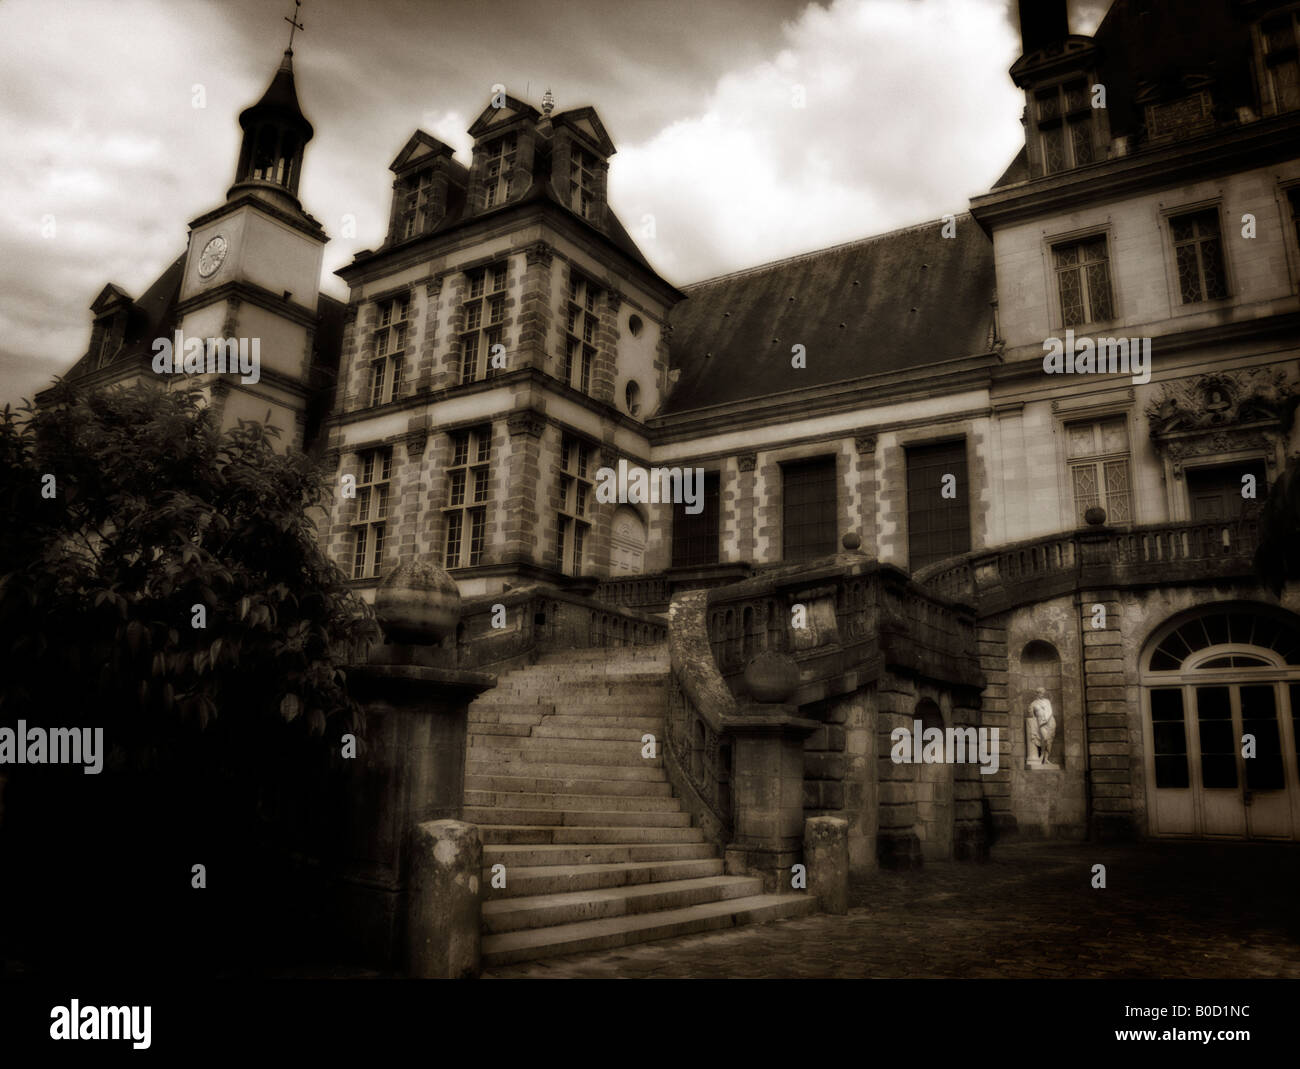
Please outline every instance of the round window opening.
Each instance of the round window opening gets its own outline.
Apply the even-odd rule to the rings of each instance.
[[[631,380],[626,384],[625,395],[626,408],[629,414],[634,416],[638,415],[641,407],[640,393],[641,393],[639,385],[635,380]]]
[[[637,314],[632,314],[629,319],[628,325],[630,333],[635,337],[640,335],[642,329],[643,323],[642,319]]]

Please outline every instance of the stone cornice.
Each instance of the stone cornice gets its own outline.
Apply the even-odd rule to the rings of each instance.
[[[329,241],[327,234],[318,222],[304,215],[298,216],[274,205],[250,192],[241,195],[203,214],[191,221],[189,225],[192,230],[228,214],[232,214],[241,207],[250,206],[260,211],[323,244]]]
[[[191,311],[216,303],[232,299],[243,300],[313,330],[319,317],[319,311],[314,312],[295,302],[286,300],[281,296],[246,280],[231,280],[211,289],[202,291],[175,306],[177,322]]]
[[[971,199],[971,214],[987,234],[995,228],[1048,215],[1075,211],[1086,205],[1118,201],[1156,188],[1175,186],[1292,159],[1300,132],[1300,112],[1293,112],[1226,129],[1220,128],[1199,137],[1141,150],[1130,156],[1121,157],[1008,187]]]

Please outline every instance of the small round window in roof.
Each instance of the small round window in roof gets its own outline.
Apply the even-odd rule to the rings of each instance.
[[[629,380],[625,389],[625,402],[628,413],[633,416],[637,416],[641,408],[641,393],[639,385],[635,380]]]
[[[631,334],[635,337],[639,336],[643,327],[643,321],[638,315],[633,314],[629,317],[628,324],[628,328]]]

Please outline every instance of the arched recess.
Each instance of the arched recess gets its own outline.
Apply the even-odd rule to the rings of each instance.
[[[637,510],[629,505],[619,505],[612,518],[610,549],[610,577],[640,574],[644,573],[644,560],[647,537],[647,530],[645,522]]]
[[[953,837],[954,819],[953,790],[954,768],[946,761],[915,764],[914,791],[916,814],[915,833],[919,841],[922,858],[927,861],[952,859],[953,851]],[[920,746],[930,729],[937,728],[942,735],[946,726],[940,706],[930,698],[923,698],[917,703],[913,719],[921,724],[922,739],[913,741],[913,746]]]
[[[1065,768],[1065,718],[1063,706],[1061,660],[1055,645],[1042,640],[1031,640],[1021,650],[1015,691],[1017,712],[1022,730],[1018,741],[1025,769],[1030,770],[1049,770]],[[1046,760],[1040,760],[1042,745],[1049,734],[1051,738]],[[1050,708],[1051,718],[1044,722],[1043,715]],[[1050,704],[1046,708],[1040,703],[1044,700]]]
[[[1155,836],[1285,839],[1300,839],[1300,648],[1300,618],[1270,605],[1245,602],[1211,604],[1173,617],[1152,632],[1139,657],[1144,764],[1150,833]]]

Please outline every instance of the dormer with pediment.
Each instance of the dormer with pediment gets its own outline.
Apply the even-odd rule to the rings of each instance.
[[[104,366],[122,346],[125,338],[133,300],[125,290],[109,282],[91,305],[93,323],[89,354],[92,369]]]
[[[468,214],[478,214],[520,200],[531,189],[539,136],[538,125],[541,113],[529,105],[502,92],[479,116],[468,130],[474,141],[467,196]]]
[[[1009,70],[1012,80],[1026,93],[1026,107],[1021,120],[1025,128],[1028,171],[1031,178],[1045,177],[1107,159],[1110,136],[1106,107],[1095,107],[1099,51],[1091,37],[1069,34],[1065,0],[1020,0],[1020,15],[1024,53]]]
[[[452,158],[452,148],[423,130],[416,130],[390,166],[395,176],[388,234],[385,245],[398,244],[430,233],[450,214],[454,215],[464,200],[469,171]]]
[[[617,151],[593,107],[584,107],[556,115],[551,120],[551,180],[553,188],[560,201],[577,214],[599,228],[603,227],[607,200],[608,160]]]

